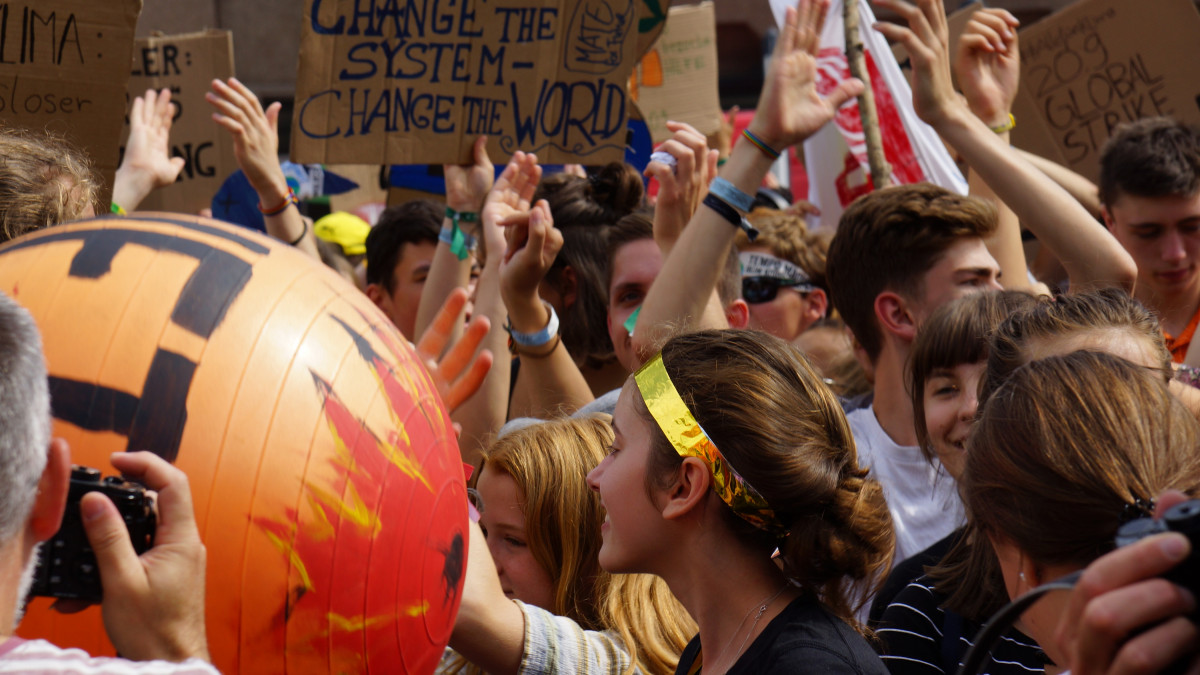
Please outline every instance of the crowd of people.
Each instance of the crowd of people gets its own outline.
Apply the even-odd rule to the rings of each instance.
[[[1073,590],[1048,594],[1002,634],[981,673],[1145,673],[1200,668],[1200,640],[1193,593],[1161,577],[1193,552],[1187,536],[1162,534],[1116,549],[1116,530],[1200,494],[1200,348],[1191,349],[1200,313],[1200,129],[1163,117],[1118,127],[1104,149],[1099,184],[1008,146],[1020,62],[1015,19],[1002,9],[980,9],[952,45],[941,0],[873,0],[902,20],[873,27],[911,56],[913,107],[969,171],[971,195],[928,184],[888,186],[857,198],[829,231],[806,225],[813,206],[762,186],[778,155],[815,134],[864,86],[855,78],[819,94],[816,55],[829,0],[802,0],[786,14],[752,122],[735,142],[716,142],[678,122],[643,175],[622,162],[545,175],[536,155],[517,151],[498,177],[480,137],[470,166],[445,166],[445,203],[421,199],[387,208],[376,223],[350,238],[304,218],[279,163],[278,103],[266,106],[237,80],[212,83],[213,120],[232,135],[239,165],[259,198],[267,234],[341,271],[415,344],[438,378],[437,359],[449,344],[465,375],[441,386],[471,477],[475,513],[459,614],[439,673],[765,673],[946,674],[959,670],[981,627],[1007,603],[1046,583],[1082,572]],[[36,327],[15,301],[0,295],[0,514],[0,621],[0,672],[73,667],[72,672],[208,672],[203,613],[204,550],[194,523],[186,476],[149,452],[113,456],[113,466],[159,492],[160,527],[155,548],[136,557],[116,510],[101,496],[83,500],[83,520],[99,558],[106,628],[122,659],[105,659],[13,637],[36,544],[55,533],[64,507],[69,448],[51,437],[46,375]],[[130,140],[108,208],[96,204],[98,186],[87,159],[62,142],[34,132],[0,131],[0,225],[4,239],[99,213],[132,211],[149,192],[173,181],[181,166],[167,154],[172,109],[169,93],[148,92],[132,104]],[[1037,259],[1027,258],[1023,237],[1037,241]]]

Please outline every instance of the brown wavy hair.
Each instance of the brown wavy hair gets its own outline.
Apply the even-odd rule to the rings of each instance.
[[[89,204],[98,213],[107,213],[96,207],[101,185],[93,172],[90,159],[62,137],[49,133],[6,127],[0,129],[0,243],[33,231],[83,217]]]
[[[967,544],[931,572],[948,598],[945,606],[971,618],[985,618],[1009,601],[998,562],[986,534],[1010,540],[1037,565],[1069,565],[1081,568],[1113,548],[1113,540],[1127,505],[1139,500],[1149,501],[1166,489],[1178,489],[1192,496],[1200,494],[1200,424],[1170,392],[1161,375],[1104,352],[1080,351],[1027,363],[1016,370],[992,393],[969,440],[966,467],[960,485],[969,520]]]
[[[880,485],[858,464],[854,440],[839,402],[796,347],[763,332],[741,330],[708,330],[674,337],[663,346],[662,361],[685,404],[727,460],[766,500],[787,533],[784,537],[756,528],[726,508],[726,522],[746,546],[760,549],[767,557],[778,544],[786,576],[823,601],[835,614],[862,631],[853,614],[889,567],[894,546],[891,518]],[[635,397],[636,405],[654,430],[647,479],[650,484],[667,482],[683,461],[651,418],[640,396]]]

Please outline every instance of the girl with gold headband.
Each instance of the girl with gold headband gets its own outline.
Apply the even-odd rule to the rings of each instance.
[[[893,541],[890,518],[879,486],[857,464],[853,440],[839,404],[797,349],[767,334],[744,331],[705,331],[674,338],[625,385],[615,411],[613,452],[588,476],[607,512],[599,558],[602,567],[611,572],[640,572],[660,575],[698,623],[699,634],[683,653],[676,673],[725,673],[812,672],[881,673],[884,667],[860,633],[854,612],[866,589],[889,564]],[[778,546],[779,560],[770,558]]]

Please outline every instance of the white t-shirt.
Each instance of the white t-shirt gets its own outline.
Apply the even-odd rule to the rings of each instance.
[[[62,649],[44,640],[25,640],[13,637],[0,644],[0,673],[69,673],[75,675],[219,675],[218,671],[209,664],[193,659],[180,663],[161,661],[136,662],[118,658],[103,658],[93,657],[80,649]]]
[[[872,405],[849,413],[847,418],[856,442],[859,466],[870,468],[870,476],[881,483],[892,516],[896,545],[893,565],[924,550],[949,534],[964,523],[964,512],[954,481],[936,462],[931,466],[917,446],[901,446],[895,443],[879,424]]]

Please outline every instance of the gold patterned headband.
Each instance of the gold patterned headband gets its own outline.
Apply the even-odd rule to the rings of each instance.
[[[635,381],[649,411],[664,434],[679,455],[683,457],[696,457],[705,463],[713,477],[713,489],[730,508],[743,519],[761,529],[768,530],[779,529],[774,514],[761,494],[740,475],[724,457],[699,424],[680,396],[667,373],[660,354],[640,368],[635,375]]]

